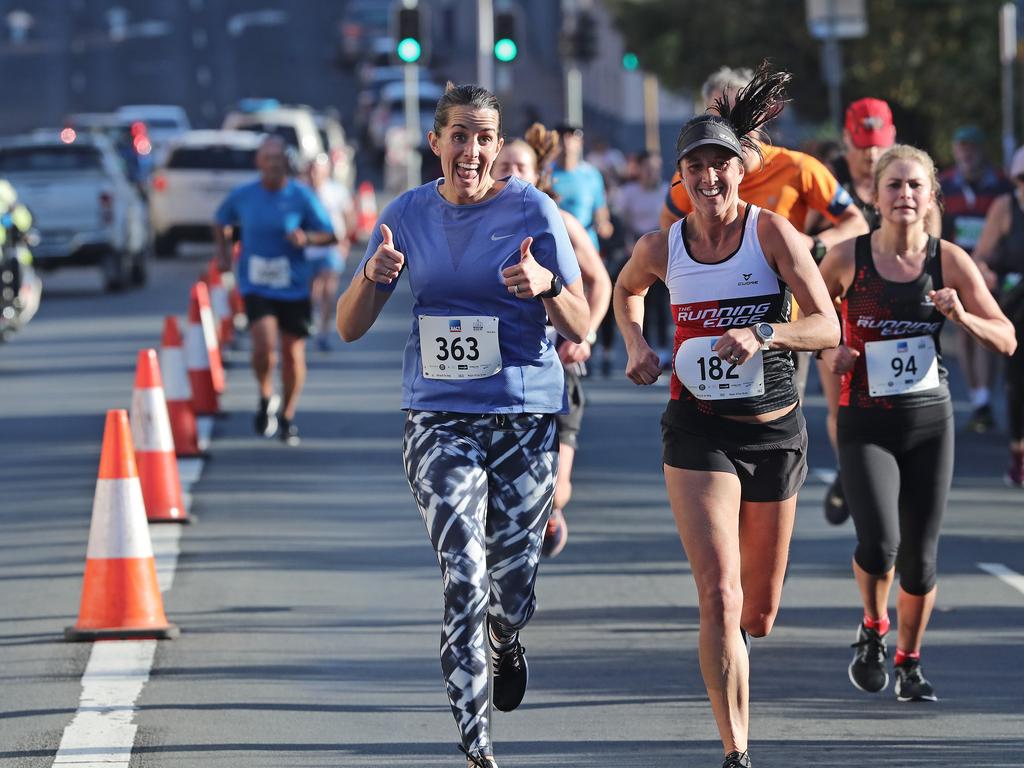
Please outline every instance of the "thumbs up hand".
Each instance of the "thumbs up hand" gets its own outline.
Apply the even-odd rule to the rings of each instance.
[[[526,237],[520,245],[520,259],[519,263],[502,271],[503,282],[509,292],[518,298],[532,298],[549,290],[553,277],[553,273],[538,263],[530,250],[533,241],[533,237]]]
[[[367,279],[380,284],[389,285],[398,277],[405,263],[404,254],[397,250],[394,246],[393,234],[386,224],[381,224],[380,228],[382,236],[382,241],[374,253],[364,266],[364,275]]]

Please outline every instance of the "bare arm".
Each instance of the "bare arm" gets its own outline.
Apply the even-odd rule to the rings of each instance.
[[[590,325],[588,332],[595,332],[600,326],[609,308],[612,288],[611,280],[598,252],[586,231],[576,218],[563,211],[563,218],[580,267],[585,292],[590,312]]]
[[[362,270],[357,270],[349,286],[338,300],[336,310],[336,327],[341,338],[349,343],[362,337],[374,323],[390,296],[392,292],[376,290],[378,284],[389,285],[398,277],[404,264],[404,254],[394,248],[393,237],[389,228],[382,223],[381,228],[383,240]]]
[[[839,243],[856,237],[869,231],[867,221],[856,205],[851,204],[839,215],[835,224],[831,227],[820,232],[817,236],[825,246],[829,248]],[[809,250],[813,246],[813,237],[803,234],[802,239]]]
[[[959,325],[987,348],[1005,355],[1012,355],[1016,349],[1017,343],[1014,327],[1001,311],[998,304],[986,286],[980,271],[967,253],[953,243],[943,240],[941,244],[941,252],[944,288],[929,294],[938,309],[948,318]]]
[[[230,245],[233,234],[233,227],[229,226],[224,226],[217,222],[212,225],[212,232],[214,244],[214,254],[218,269],[222,272],[226,272],[232,269],[230,250]]]
[[[804,247],[802,240],[803,235],[781,216],[763,210],[758,223],[758,235],[768,261],[790,289],[800,306],[800,317],[791,323],[772,324],[775,333],[770,348],[798,351],[834,348],[840,341],[840,330],[833,303],[820,273],[808,249]],[[728,352],[740,365],[760,350],[760,343],[750,327],[729,330],[715,344],[714,351],[724,358]]]
[[[520,245],[520,262],[502,271],[504,284],[521,301],[541,298],[552,326],[564,337],[576,343],[583,342],[589,330],[590,312],[583,290],[583,283],[581,279],[565,286],[556,297],[544,298],[540,296],[551,288],[554,273],[539,263],[532,255],[531,248],[533,237],[526,237]]]
[[[828,292],[834,301],[841,299],[846,293],[853,281],[855,272],[855,240],[848,240],[830,249],[819,266],[819,270]],[[852,369],[859,354],[841,343],[834,349],[821,350],[821,358],[830,372],[840,375]]]
[[[973,257],[976,262],[988,264],[993,260],[999,240],[1009,232],[1012,198],[1009,194],[995,200],[988,210],[979,240],[973,252]]]
[[[662,375],[660,360],[647,343],[642,332],[644,313],[644,298],[650,286],[658,279],[664,279],[668,260],[668,235],[666,229],[644,235],[637,243],[630,258],[621,271],[613,289],[613,302],[616,321],[625,343],[628,355],[626,376],[637,385],[652,385]]]

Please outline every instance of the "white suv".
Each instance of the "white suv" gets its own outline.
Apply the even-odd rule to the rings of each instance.
[[[57,130],[41,130],[30,135],[14,137],[0,141],[0,175],[15,186],[20,200],[31,209],[40,240],[32,249],[34,265],[43,271],[68,266],[99,266],[107,289],[113,291],[145,283],[149,232],[145,204],[136,186],[126,176],[123,161],[106,137],[93,134],[78,134],[67,128],[59,136]]]
[[[225,117],[222,128],[228,130],[244,130],[279,136],[289,146],[297,152],[299,161],[305,164],[311,162],[317,155],[325,151],[316,122],[310,110],[304,107],[284,106],[273,100],[269,99],[261,101],[250,107],[229,112]]]
[[[256,152],[265,135],[246,131],[212,130],[188,131],[169,145],[165,160],[154,173],[150,182],[150,216],[155,237],[154,248],[157,257],[173,256],[180,241],[209,241],[215,211],[231,190],[258,177],[255,161]]]

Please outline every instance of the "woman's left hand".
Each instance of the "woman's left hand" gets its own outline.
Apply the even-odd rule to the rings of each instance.
[[[730,329],[718,339],[712,349],[721,359],[735,365],[740,365],[747,361],[760,350],[761,345],[750,328]]]
[[[951,287],[942,288],[937,291],[930,291],[927,296],[934,304],[937,309],[947,318],[957,323],[961,323],[966,313],[956,291]]]
[[[533,238],[527,236],[520,245],[521,258],[519,263],[503,270],[502,275],[504,284],[510,293],[519,298],[524,299],[533,298],[550,290],[553,277],[553,273],[538,263],[534,258],[530,250]]]

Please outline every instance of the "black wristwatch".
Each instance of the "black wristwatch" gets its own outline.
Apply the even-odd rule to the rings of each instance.
[[[543,293],[537,295],[538,298],[543,299],[555,298],[562,292],[563,286],[563,280],[557,275],[553,275],[549,290]]]
[[[812,257],[815,263],[820,264],[823,260],[827,252],[827,247],[819,237],[815,236],[813,239],[813,244],[811,250]]]

